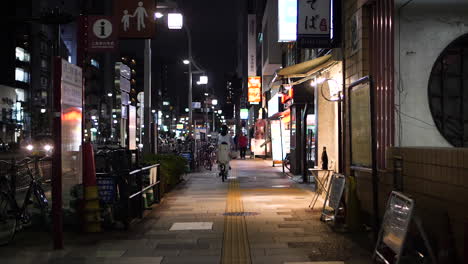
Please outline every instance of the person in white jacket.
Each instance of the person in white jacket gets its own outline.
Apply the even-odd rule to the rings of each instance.
[[[228,133],[228,127],[224,124],[221,128],[220,133],[218,136],[218,154],[217,156],[218,164],[223,164],[227,167],[225,168],[230,168],[229,161],[230,163],[230,153],[232,145],[232,138]]]

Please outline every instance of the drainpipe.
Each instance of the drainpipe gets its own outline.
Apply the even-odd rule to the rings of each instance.
[[[307,122],[307,113],[309,104],[307,103],[306,103],[303,110],[302,121],[302,126],[301,128],[302,132],[301,139],[302,151],[301,156],[302,154],[302,170],[303,182],[307,184],[308,179],[307,178],[307,168],[308,170],[307,161],[307,153],[306,142]]]

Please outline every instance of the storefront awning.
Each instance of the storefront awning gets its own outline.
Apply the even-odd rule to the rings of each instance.
[[[330,61],[332,57],[332,55],[326,55],[311,60],[290,66],[279,70],[277,74],[279,78],[302,78],[310,75],[319,70],[322,68],[323,64],[324,64]]]

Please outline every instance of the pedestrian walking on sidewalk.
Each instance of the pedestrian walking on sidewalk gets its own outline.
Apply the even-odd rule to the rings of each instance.
[[[241,159],[245,159],[247,147],[248,145],[248,138],[244,135],[246,134],[241,134],[241,135],[238,140],[239,144],[240,151],[240,155]]]

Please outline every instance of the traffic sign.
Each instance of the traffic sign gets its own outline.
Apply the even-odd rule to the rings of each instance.
[[[155,22],[154,15],[156,7],[155,0],[119,0],[115,2],[114,16],[119,23],[119,36],[122,38],[142,38],[147,39],[153,37],[155,32]]]
[[[117,46],[117,32],[113,18],[110,16],[88,16],[87,21],[87,29],[88,43],[87,47],[90,52],[108,51],[112,51],[116,50]]]

